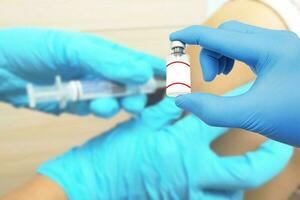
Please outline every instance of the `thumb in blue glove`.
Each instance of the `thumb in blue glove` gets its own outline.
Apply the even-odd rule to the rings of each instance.
[[[193,26],[171,34],[170,40],[179,40],[185,43],[200,45],[203,47],[200,56],[204,80],[212,81],[219,74],[229,74],[233,67],[234,60],[238,60],[247,64],[257,76],[253,86],[245,93],[237,96],[223,97],[203,93],[183,95],[176,99],[176,104],[180,107],[195,114],[210,125],[216,126],[241,128],[260,133],[268,137],[291,145],[300,146],[300,93],[298,87],[300,80],[300,41],[296,34],[288,31],[272,30],[252,26],[235,21],[230,21],[223,24],[217,29],[201,26]]]
[[[25,93],[25,86],[29,82],[39,85],[53,84],[55,75],[60,75],[64,81],[73,80],[100,79],[117,82],[123,84],[142,84],[147,82],[153,75],[164,76],[164,61],[154,56],[149,55],[118,45],[99,37],[92,35],[80,33],[45,29],[23,28],[14,28],[0,30],[0,100],[10,103],[18,107],[27,105],[27,101]],[[65,110],[59,110],[58,104],[49,103],[39,105],[38,109],[42,111],[57,114],[64,112],[68,112],[83,115],[91,113],[104,117],[109,117],[115,114],[122,108],[130,112],[138,112],[142,110],[147,100],[146,96],[142,95],[136,95],[123,98],[109,98],[97,99],[90,102],[70,103]]]

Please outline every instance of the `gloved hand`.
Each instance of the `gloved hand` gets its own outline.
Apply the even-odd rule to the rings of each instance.
[[[0,101],[4,101],[12,104],[18,107],[27,105],[27,100],[25,90],[26,84],[30,82],[41,85],[54,83],[54,77],[59,74],[63,80],[80,80],[96,78],[114,81],[125,84],[142,84],[146,82],[154,75],[163,76],[165,73],[164,68],[164,61],[156,57],[132,50],[121,46],[96,36],[80,33],[44,29],[24,28],[16,28],[14,29],[5,29],[0,31]],[[121,107],[130,112],[138,112],[142,110],[146,102],[146,96],[142,95],[136,95],[118,99],[112,98],[98,99],[90,102],[70,103],[65,110],[61,111],[58,104],[51,103],[41,104],[38,108],[39,110],[57,114],[64,111],[84,115],[91,112],[97,115],[105,117],[109,117],[117,113]]]
[[[234,156],[220,157],[209,148],[212,142],[226,132],[227,128],[220,128],[210,127],[194,116],[188,116],[174,124],[172,123],[181,116],[181,112],[172,99],[165,99],[157,105],[146,109],[136,118],[121,124],[115,128],[103,134],[92,139],[82,146],[74,148],[65,154],[47,162],[38,169],[38,173],[47,176],[63,188],[69,199],[215,199],[241,199],[243,195],[243,190],[257,187],[269,180],[280,172],[288,162],[292,154],[292,148],[287,145],[270,140],[264,143],[256,150],[240,156]]]
[[[214,79],[218,73],[229,74],[233,66],[234,60],[238,60],[247,64],[257,76],[252,88],[244,94],[232,97],[221,97],[203,93],[183,95],[176,99],[176,104],[180,107],[195,114],[205,122],[210,125],[222,127],[232,127],[241,128],[260,133],[272,139],[296,146],[300,146],[300,93],[298,85],[300,84],[300,41],[296,34],[288,31],[274,30],[266,29],[252,26],[235,21],[230,21],[223,24],[217,29],[201,26],[193,26],[171,34],[170,40],[179,40],[188,44],[194,44],[203,46],[200,56],[204,79],[210,81]]]

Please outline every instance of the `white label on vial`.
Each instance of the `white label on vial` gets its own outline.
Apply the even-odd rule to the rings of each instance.
[[[167,70],[166,68],[167,73],[166,90],[167,95],[170,96],[177,96],[183,94],[191,93],[191,83],[190,66],[189,62],[186,62],[189,60],[180,60],[182,59],[177,60],[171,59],[167,64]]]

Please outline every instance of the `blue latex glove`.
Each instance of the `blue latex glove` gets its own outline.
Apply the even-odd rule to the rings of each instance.
[[[5,29],[0,31],[0,101],[8,102],[18,107],[27,105],[27,100],[25,92],[25,87],[28,82],[41,85],[48,84],[53,84],[55,75],[60,75],[65,81],[73,79],[80,80],[95,78],[114,81],[125,84],[142,84],[146,82],[155,75],[162,76],[165,74],[164,68],[164,61],[156,57],[132,50],[121,46],[96,36],[80,33],[44,29],[22,28],[17,28],[13,29]],[[109,117],[117,113],[121,107],[130,112],[138,112],[142,110],[146,102],[146,96],[142,95],[136,95],[118,99],[111,98],[99,99],[90,102],[70,103],[66,110],[60,111],[58,104],[48,103],[38,106],[39,110],[56,114],[64,111],[84,115],[91,112],[97,115],[105,117]]]
[[[214,153],[210,147],[212,142],[226,132],[227,128],[219,128],[211,127],[202,122],[195,116],[188,116],[174,124],[172,123],[181,116],[181,112],[172,99],[165,99],[157,105],[146,109],[136,118],[121,124],[104,134],[92,139],[82,146],[74,148],[65,154],[47,162],[38,169],[39,173],[49,177],[62,187],[70,199],[207,199],[226,199],[231,200],[242,199],[243,190],[257,187],[269,180],[280,172],[288,162],[292,154],[292,148],[287,145],[270,140],[264,143],[256,150],[240,156],[231,156],[221,157]]]
[[[176,99],[176,104],[180,107],[195,114],[208,124],[214,126],[242,128],[248,130],[260,133],[272,139],[296,146],[300,146],[300,92],[299,88],[300,80],[300,41],[297,35],[289,31],[273,30],[256,27],[245,24],[235,21],[230,21],[223,24],[217,29],[201,26],[193,26],[171,34],[170,40],[179,40],[188,44],[194,44],[203,46],[200,56],[204,79],[210,81],[214,79],[218,73],[229,74],[233,67],[234,60],[238,60],[247,64],[257,76],[256,80],[250,90],[241,95],[232,97],[221,97],[209,94],[198,93],[181,96]]]

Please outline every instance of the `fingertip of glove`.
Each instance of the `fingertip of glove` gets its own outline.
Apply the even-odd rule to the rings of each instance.
[[[100,100],[95,100],[90,103],[90,109],[95,116],[106,118],[109,118],[113,116],[118,113],[118,112],[120,108],[116,100],[110,99],[98,99]]]
[[[187,95],[179,95],[181,96],[177,96],[175,99],[175,102],[176,106],[181,107],[179,108],[183,108],[185,104],[186,98],[185,96]]]
[[[169,39],[170,41],[174,41],[176,38],[177,32],[174,32],[169,35]]]
[[[144,108],[147,102],[147,97],[144,95],[137,95],[139,96],[134,95],[136,96],[131,96],[124,98],[121,99],[121,104],[124,109],[128,112],[133,113],[137,113],[141,112]]]
[[[207,82],[210,82],[214,80],[216,76],[216,74],[211,73],[209,74],[204,74],[203,76],[203,80]]]
[[[169,40],[172,41],[179,40],[179,42],[182,38],[182,30],[177,30],[179,31],[176,31],[170,34],[169,36]]]
[[[192,111],[189,109],[193,109],[194,103],[193,98],[194,98],[196,94],[190,93],[192,94],[187,94],[181,95],[177,97],[176,96],[175,103],[177,107],[178,105],[178,107],[187,111]]]
[[[107,111],[109,110],[101,110],[96,109],[92,110],[92,112],[95,116],[103,118],[106,118],[107,119],[112,117],[118,113],[118,109],[114,109]]]

